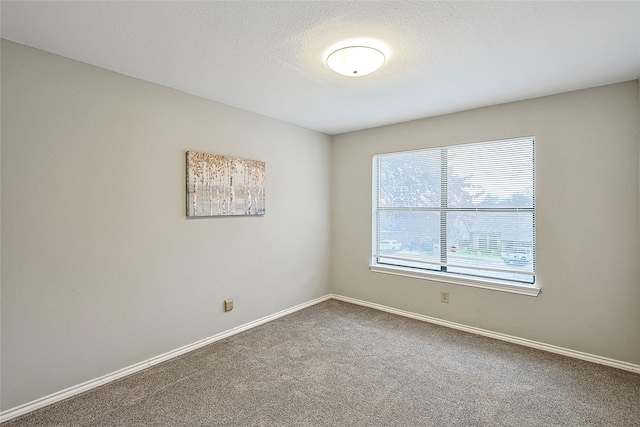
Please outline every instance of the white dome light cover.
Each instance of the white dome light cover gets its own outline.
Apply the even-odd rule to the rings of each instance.
[[[373,72],[380,68],[386,61],[385,55],[379,50],[371,47],[363,46],[349,46],[337,50],[333,52],[328,56],[326,61],[328,66],[337,73],[349,77],[359,77],[364,76]]]

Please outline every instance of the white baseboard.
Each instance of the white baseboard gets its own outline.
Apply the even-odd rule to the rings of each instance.
[[[567,356],[632,372],[640,373],[640,365],[630,363],[595,355],[548,344],[482,329],[469,326],[398,309],[378,304],[339,295],[331,294],[330,297],[334,299],[379,310],[402,316],[419,320],[467,332],[492,338],[529,347]]]
[[[52,404],[74,396],[89,390],[158,364],[223,339],[287,315],[308,307],[330,299],[330,294],[315,299],[295,306],[215,335],[146,360],[103,376],[63,390],[7,410],[0,413],[0,423],[4,422]]]
[[[633,372],[640,373],[640,365],[620,361],[556,346],[486,330],[435,318],[357,299],[334,294],[329,294],[295,306],[204,339],[168,352],[103,376],[46,396],[0,413],[0,423],[7,421],[49,405],[71,397],[176,357],[223,339],[271,321],[327,300],[334,299],[362,306],[455,329],[550,352]]]

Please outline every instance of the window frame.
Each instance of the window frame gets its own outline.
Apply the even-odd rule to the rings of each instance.
[[[524,137],[433,147],[415,150],[411,150],[373,154],[372,159],[372,234],[371,238],[372,246],[372,254],[371,263],[369,267],[372,272],[396,275],[459,285],[468,286],[532,296],[536,296],[541,292],[536,274],[535,187],[535,136]],[[531,208],[498,208],[486,207],[464,208],[448,208],[447,203],[447,194],[443,192],[438,209],[428,208],[408,207],[407,211],[436,211],[440,213],[441,223],[446,221],[446,213],[459,211],[488,212],[531,212],[533,216],[532,267],[531,275],[533,279],[532,283],[512,280],[470,275],[447,271],[447,246],[442,243],[447,241],[446,228],[441,228],[439,237],[440,259],[440,270],[425,268],[430,262],[424,261],[425,267],[412,267],[379,262],[379,259],[393,259],[393,256],[383,256],[378,252],[379,226],[378,219],[379,211],[396,211],[404,209],[396,207],[387,208],[378,206],[379,190],[379,172],[377,162],[380,157],[389,156],[413,152],[420,153],[439,150],[441,154],[441,164],[440,168],[441,178],[447,180],[447,184],[440,184],[444,188],[448,187],[446,156],[449,149],[467,146],[505,142],[526,141],[531,141],[533,153],[532,163],[533,177],[533,202]]]

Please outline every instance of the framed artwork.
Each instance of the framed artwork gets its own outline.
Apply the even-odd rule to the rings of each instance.
[[[188,151],[186,155],[186,184],[187,190],[186,217],[248,216],[261,216],[265,214],[265,162],[200,152]]]

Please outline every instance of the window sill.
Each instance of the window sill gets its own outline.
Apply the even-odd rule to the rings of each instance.
[[[541,291],[539,287],[523,285],[517,285],[507,282],[496,280],[465,277],[449,273],[445,274],[433,271],[427,271],[395,266],[369,265],[372,272],[388,274],[447,283],[512,293],[530,296],[538,296]]]

